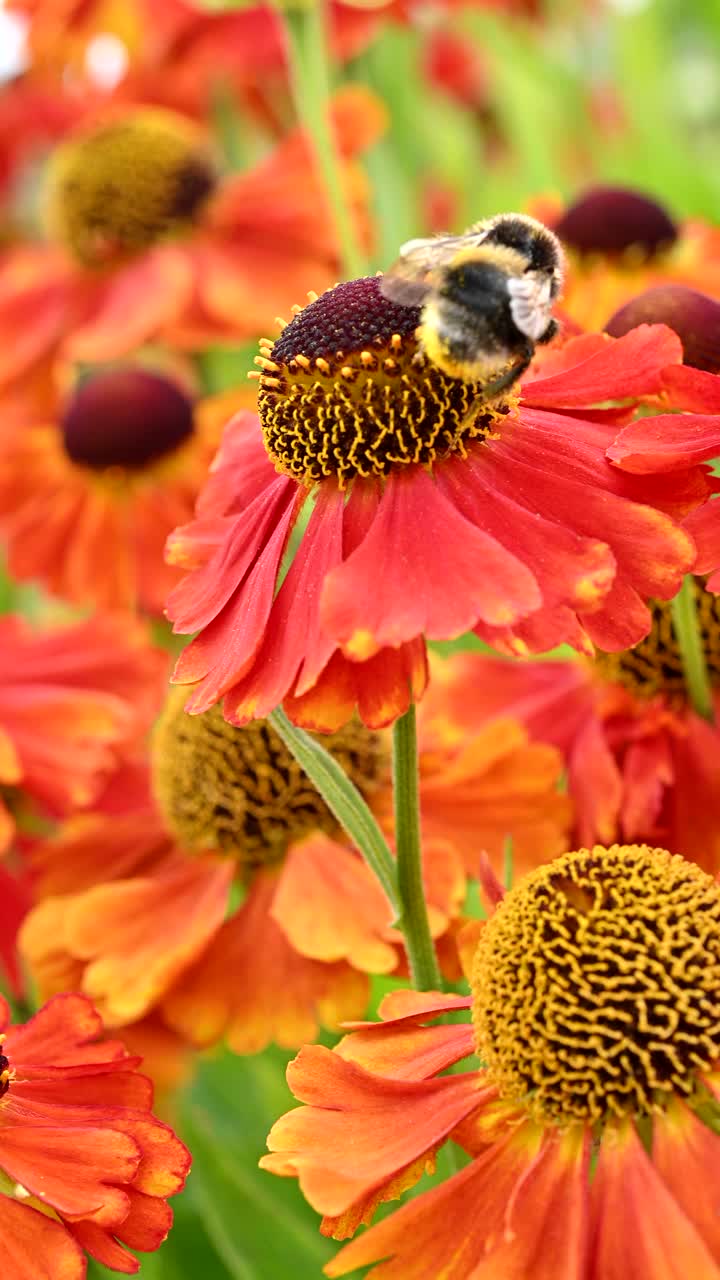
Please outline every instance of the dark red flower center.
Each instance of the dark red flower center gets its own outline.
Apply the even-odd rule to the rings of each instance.
[[[313,301],[296,315],[273,345],[268,340],[263,346],[258,407],[266,448],[278,469],[309,486],[331,475],[343,486],[357,476],[382,476],[400,465],[427,464],[463,448],[466,441],[487,436],[508,412],[508,403],[482,401],[482,384],[448,376],[421,353],[415,334],[421,315],[417,308],[400,306],[381,295],[377,276],[344,282]]]
[[[91,375],[75,391],[62,417],[61,426],[65,450],[73,462],[96,469],[119,467],[137,470],[177,449],[193,432],[193,408],[190,399],[178,385],[161,375],[139,368],[113,368]]]
[[[618,187],[596,187],[587,191],[566,210],[553,229],[567,247],[581,254],[599,254],[620,255],[632,250],[644,257],[649,257],[670,247],[677,238],[677,229],[670,216],[660,204],[641,193]]]
[[[65,142],[58,148],[50,164],[46,193],[46,213],[50,229],[84,266],[97,267],[145,249],[194,218],[215,187],[217,176],[204,136],[194,123],[170,111],[146,108],[106,122]]]
[[[641,324],[666,324],[678,334],[682,342],[685,364],[714,373],[720,372],[720,304],[712,298],[688,287],[676,284],[662,284],[644,291],[618,309],[605,326],[606,332],[615,337],[620,337]]]
[[[671,702],[679,705],[687,702],[687,690],[681,653],[673,624],[671,603],[662,601],[649,601],[653,620],[649,634],[633,648],[617,653],[598,653],[593,665],[599,674],[608,681],[620,684],[638,697],[648,699],[661,694]],[[714,685],[720,685],[720,597],[704,589],[703,579],[694,578],[695,600],[699,634],[709,678]]]

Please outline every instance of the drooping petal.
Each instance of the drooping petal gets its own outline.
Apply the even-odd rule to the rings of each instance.
[[[93,1218],[103,1225],[118,1225],[128,1213],[128,1201],[125,1192],[110,1183],[132,1183],[140,1162],[140,1150],[132,1138],[109,1127],[66,1127],[58,1129],[45,1125],[36,1128],[3,1125],[2,1129],[3,1167],[11,1177],[64,1215]]]
[[[390,973],[397,965],[397,951],[386,938],[394,915],[392,909],[378,883],[358,856],[319,832],[290,847],[280,874],[270,913],[294,947],[302,955],[326,962],[347,961],[363,973]]]
[[[667,473],[685,469],[699,462],[715,457],[720,451],[720,415],[700,415],[687,413],[662,415],[650,418],[642,418],[623,429],[607,451],[608,458],[622,469],[636,474],[653,473]]]
[[[719,1136],[701,1121],[699,1117],[679,1099],[674,1099],[666,1109],[653,1117],[652,1162],[677,1203],[694,1226],[720,1267],[720,1163],[718,1159]]]
[[[611,751],[600,721],[595,715],[590,715],[575,737],[570,749],[568,764],[569,782],[576,808],[576,817],[579,839],[584,846],[591,847],[598,840],[609,844],[616,838],[622,798],[622,777],[617,763]]]
[[[578,1158],[577,1141],[547,1142],[541,1150],[538,1134],[524,1128],[512,1130],[451,1179],[407,1204],[347,1246],[324,1268],[330,1277],[341,1276],[357,1267],[387,1259],[369,1273],[373,1280],[459,1280],[527,1280],[581,1280],[584,1248],[583,1167]],[[546,1247],[548,1231],[558,1243],[558,1253]],[[526,1211],[529,1225],[523,1230]]]
[[[370,657],[385,645],[395,646],[423,634],[434,640],[457,635],[480,619],[495,625],[510,624],[539,606],[542,600],[534,576],[519,560],[476,526],[469,523],[443,494],[428,474],[420,468],[407,468],[388,477],[378,511],[365,540],[343,564],[328,574],[323,591],[321,616],[326,629],[337,638],[347,655],[356,660]]]
[[[88,963],[83,976],[83,989],[98,1002],[109,1025],[133,1021],[158,1003],[175,978],[189,966],[216,930],[224,915],[233,868],[230,860],[178,858],[175,865],[170,858],[164,874],[101,885],[75,897],[65,910],[65,934],[67,949]]]
[[[663,370],[669,365],[682,363],[682,345],[676,334],[665,325],[641,325],[619,339],[606,338],[604,345],[588,357],[582,336],[566,343],[565,351],[568,362],[575,348],[582,359],[573,366],[568,363],[562,372],[542,378],[523,381],[523,399],[527,404],[539,407],[578,406],[657,393],[663,389]]]
[[[631,1122],[627,1121],[615,1127],[607,1127],[603,1136],[597,1168],[591,1186],[591,1240],[587,1280],[626,1280],[630,1275],[656,1280],[718,1280],[720,1270],[696,1227],[675,1198],[647,1155]]]
[[[163,1001],[163,1014],[169,1024],[198,1046],[214,1043],[226,1032],[229,1045],[237,1053],[258,1053],[272,1041],[293,1048],[316,1037],[319,1023],[334,1027],[347,1018],[357,1017],[364,1011],[368,997],[368,979],[344,962],[323,963],[298,954],[270,914],[277,885],[277,873],[263,871],[255,876],[242,907],[223,925],[196,964],[185,973]]]
[[[482,1082],[476,1074],[425,1081],[389,1079],[374,1075],[320,1046],[304,1047],[288,1069],[288,1082],[295,1096],[310,1105],[290,1111],[275,1124],[267,1140],[273,1155],[263,1158],[263,1166],[288,1176],[297,1175],[304,1195],[319,1212],[331,1215],[342,1214],[356,1202],[380,1188],[424,1154],[431,1154],[461,1120],[482,1102]],[[352,1164],[348,1160],[348,1151],[352,1151]]]
[[[62,1224],[29,1206],[2,1195],[0,1199],[0,1248],[6,1273],[15,1280],[85,1280],[86,1264],[82,1250]]]

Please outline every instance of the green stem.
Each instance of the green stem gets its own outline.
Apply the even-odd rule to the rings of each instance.
[[[679,592],[671,602],[673,627],[680,651],[686,685],[692,707],[702,717],[712,723],[714,719],[713,700],[696,612],[696,587],[693,575],[686,575]]]
[[[346,201],[336,148],[329,117],[330,91],[325,35],[327,0],[313,0],[306,8],[288,9],[276,0],[276,6],[286,29],[289,57],[291,85],[296,114],[307,133],[315,152],[319,172],[325,188],[337,233],[345,277],[356,278],[365,274],[364,256],[359,245],[351,212]]]
[[[429,925],[423,880],[419,799],[418,759],[415,709],[412,705],[409,710],[395,722],[393,730],[393,780],[398,886],[401,904],[401,914],[398,923],[403,932],[413,984],[419,990],[442,990],[442,982]]]
[[[282,709],[278,708],[268,717],[271,724],[315,786],[330,810],[353,841],[369,867],[380,883],[396,915],[400,913],[401,907],[395,862],[377,821],[360,793],[343,771],[340,765],[320,743],[303,730],[292,724]]]

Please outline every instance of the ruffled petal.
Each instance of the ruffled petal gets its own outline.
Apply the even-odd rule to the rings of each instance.
[[[226,1032],[229,1045],[237,1053],[257,1053],[271,1042],[293,1048],[317,1036],[319,1022],[331,1027],[364,1012],[369,993],[368,979],[343,962],[325,964],[298,954],[270,914],[277,883],[277,873],[263,872],[256,874],[243,906],[224,924],[204,954],[167,995],[163,1003],[163,1013],[168,1023],[196,1045],[214,1044]]]
[[[65,942],[72,954],[88,962],[83,977],[83,989],[97,1002],[110,1026],[135,1021],[157,1003],[174,980],[197,956],[223,920],[234,866],[227,860],[181,858],[149,878],[137,878],[91,889],[73,899],[65,908]]]
[[[543,378],[523,381],[522,392],[524,402],[538,407],[579,406],[658,393],[663,389],[663,370],[669,365],[682,363],[682,345],[676,334],[665,325],[640,325],[621,338],[613,339],[606,336],[604,345],[588,356],[585,337],[570,339],[565,348],[566,365],[563,371]],[[580,359],[576,365],[568,364],[575,349]]]
[[[482,1083],[476,1074],[423,1081],[388,1079],[370,1073],[320,1046],[304,1047],[288,1069],[288,1084],[298,1099],[311,1105],[291,1111],[274,1124],[267,1142],[273,1154],[260,1162],[274,1172],[298,1176],[304,1195],[319,1212],[337,1216],[390,1181],[394,1176],[424,1155],[430,1155],[458,1123],[482,1102]]]
[[[533,611],[542,601],[534,576],[517,558],[481,530],[468,522],[444,495],[422,468],[407,468],[388,477],[375,519],[364,541],[343,564],[327,575],[320,609],[323,625],[336,637],[348,656],[356,660],[370,657],[385,645],[395,646],[423,634],[434,640],[455,636],[481,619],[494,625],[506,625]]]

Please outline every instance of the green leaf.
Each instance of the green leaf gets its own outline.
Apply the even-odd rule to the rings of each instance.
[[[394,911],[398,914],[400,907],[397,887],[395,863],[378,823],[361,794],[346,775],[339,764],[319,742],[303,730],[292,724],[282,709],[278,708],[268,717],[271,724],[315,786],[330,810],[356,845],[383,888]]]

